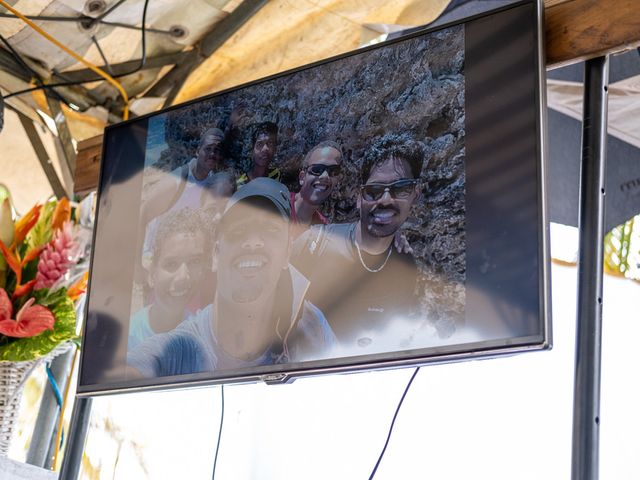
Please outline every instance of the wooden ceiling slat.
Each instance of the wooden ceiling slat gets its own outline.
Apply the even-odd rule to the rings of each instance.
[[[608,54],[639,46],[640,42],[640,2],[636,0],[571,0],[560,2],[556,0],[545,0],[545,24],[547,68],[551,69]]]

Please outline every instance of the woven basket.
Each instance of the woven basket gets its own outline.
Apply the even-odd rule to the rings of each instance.
[[[20,362],[0,362],[0,456],[6,457],[15,431],[15,425],[18,419],[20,403],[25,384],[30,375],[41,363],[50,361],[57,356],[67,351],[73,346],[72,342],[59,345],[46,355],[35,360]]]

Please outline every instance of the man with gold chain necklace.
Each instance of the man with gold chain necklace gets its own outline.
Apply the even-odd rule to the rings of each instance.
[[[361,219],[352,223],[313,226],[295,242],[292,263],[312,282],[307,298],[322,311],[336,335],[345,355],[356,355],[395,350],[400,347],[417,312],[417,301],[414,293],[418,271],[412,254],[399,252],[394,246],[394,238],[409,216],[412,207],[420,197],[419,179],[425,155],[423,143],[413,140],[409,134],[387,134],[375,141],[365,153],[362,165],[362,182],[357,202]]]

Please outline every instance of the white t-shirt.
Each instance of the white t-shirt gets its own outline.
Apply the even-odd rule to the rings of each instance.
[[[288,346],[289,358],[280,359],[270,348],[256,358],[249,361],[233,357],[226,353],[219,344],[213,330],[215,309],[215,303],[209,305],[190,317],[170,332],[153,335],[127,353],[127,364],[140,372],[144,377],[151,378],[164,375],[192,373],[223,370],[236,370],[244,367],[273,364],[280,362],[309,360],[328,357],[333,352],[336,342],[335,335],[322,315],[316,315],[317,309],[303,298],[309,281],[294,268],[290,266],[288,270],[291,274],[293,290],[291,323],[295,325],[292,344]],[[186,351],[180,351],[180,358],[176,358],[175,342],[188,346]],[[167,364],[170,364],[178,370],[167,373]]]

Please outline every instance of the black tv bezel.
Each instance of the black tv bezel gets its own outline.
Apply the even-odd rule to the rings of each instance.
[[[422,348],[414,351],[407,350],[354,357],[342,357],[319,361],[261,366],[252,368],[257,373],[241,374],[230,372],[204,372],[173,377],[158,377],[151,379],[139,379],[106,384],[81,385],[82,367],[85,357],[83,348],[79,359],[80,371],[77,382],[77,397],[83,397],[206,386],[222,384],[264,382],[270,384],[288,383],[298,378],[316,375],[359,372],[364,371],[439,364],[500,357],[517,353],[550,349],[552,345],[550,290],[549,226],[546,199],[546,163],[548,157],[546,139],[546,96],[544,31],[543,27],[544,7],[542,0],[521,0],[498,8],[432,27],[416,28],[406,35],[338,55],[248,82],[109,126],[105,128],[101,157],[104,157],[109,132],[149,118],[216,98],[227,93],[263,83],[298,72],[381,48],[413,38],[463,24],[526,5],[535,6],[535,70],[537,77],[535,96],[536,100],[537,207],[538,215],[539,293],[539,306],[541,331],[540,335],[448,345]],[[98,201],[96,207],[92,244],[95,245],[99,213],[99,206],[103,185],[105,162],[101,162],[97,194]],[[87,291],[90,296],[95,249],[92,249]],[[89,297],[85,304],[84,318],[88,317],[89,303]],[[305,363],[323,363],[322,366],[305,366]],[[83,345],[87,334],[86,327],[82,333]]]

